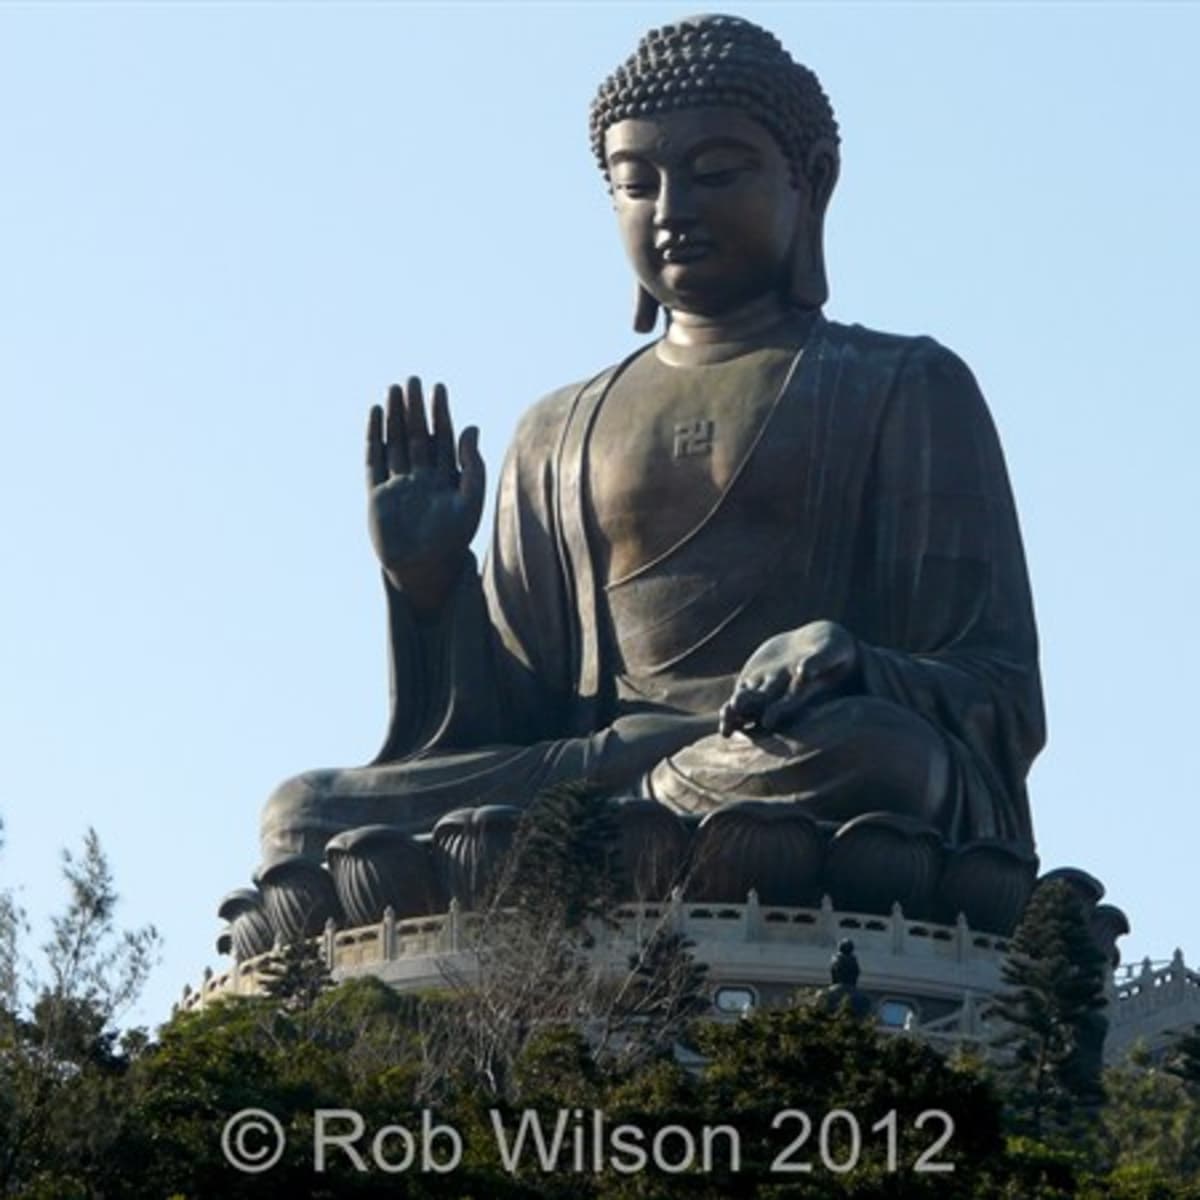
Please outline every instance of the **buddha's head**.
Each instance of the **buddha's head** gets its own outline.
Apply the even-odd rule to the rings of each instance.
[[[591,108],[591,146],[608,181],[624,245],[640,283],[637,328],[652,329],[656,308],[718,317],[769,295],[801,308],[819,308],[828,296],[823,250],[823,217],[838,174],[838,132],[832,109],[814,73],[794,61],[773,35],[749,22],[732,16],[701,16],[653,30],[642,39],[633,55],[602,84]]]

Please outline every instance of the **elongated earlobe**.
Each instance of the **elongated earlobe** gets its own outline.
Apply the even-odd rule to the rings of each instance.
[[[818,221],[815,229],[802,230],[792,255],[792,275],[787,287],[787,298],[798,308],[820,308],[829,298],[829,284],[824,271],[824,256],[821,246],[821,225]]]
[[[804,309],[820,309],[828,299],[828,285],[823,261],[822,228],[823,222],[817,221],[807,228],[801,230],[794,249],[788,291],[788,300],[795,306]]]
[[[652,333],[657,323],[660,305],[658,301],[639,283],[636,290],[635,310],[633,326],[637,333]]]
[[[819,309],[827,302],[829,293],[824,257],[824,216],[837,179],[839,165],[835,145],[821,141],[810,152],[805,172],[808,187],[800,186],[803,208],[793,251],[787,298],[796,306],[807,309]]]

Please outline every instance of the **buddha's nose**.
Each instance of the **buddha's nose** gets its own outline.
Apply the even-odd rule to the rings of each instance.
[[[697,218],[692,191],[684,182],[667,177],[661,181],[654,213],[654,221],[656,228],[667,230],[684,228],[695,223]]]

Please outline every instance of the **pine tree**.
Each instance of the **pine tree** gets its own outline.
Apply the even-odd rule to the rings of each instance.
[[[686,1041],[690,1024],[709,1010],[710,1003],[707,992],[707,966],[694,957],[694,944],[681,934],[660,925],[628,960],[629,974],[615,996],[609,1020],[626,1034],[626,1059],[632,1063],[668,1054],[677,1043]]]
[[[589,919],[604,919],[617,900],[621,875],[619,830],[615,811],[610,801],[582,782],[569,782],[545,788],[533,800],[518,831],[508,870],[503,879],[495,902],[504,906],[511,905],[542,918],[554,916],[568,932],[581,933]]]
[[[1104,1014],[1106,959],[1090,936],[1083,904],[1066,882],[1054,880],[1037,888],[1013,937],[1002,973],[1008,988],[993,1005],[992,1013],[1002,1019],[1005,1027],[994,1043],[1001,1052],[1000,1074],[1006,1090],[1009,1110],[1019,1129],[1039,1138],[1048,1133],[1068,1133],[1080,1117],[1093,1114],[1103,1101],[1102,1050],[1108,1022]]]
[[[109,864],[94,829],[87,832],[81,854],[62,853],[62,870],[70,898],[64,910],[51,918],[51,938],[42,948],[46,975],[20,960],[20,941],[28,926],[8,892],[0,893],[0,1046],[0,1195],[90,1195],[83,1182],[106,1155],[119,1125],[117,1098],[128,1065],[143,1043],[139,1036],[120,1038],[116,1022],[136,1000],[157,958],[160,942],[152,925],[138,930],[120,930],[115,919],[118,897]],[[52,1174],[58,1182],[53,1189],[42,1181]]]
[[[263,992],[285,1012],[305,1014],[310,1013],[320,996],[333,987],[335,982],[325,959],[319,940],[302,938],[279,948],[261,968]]]

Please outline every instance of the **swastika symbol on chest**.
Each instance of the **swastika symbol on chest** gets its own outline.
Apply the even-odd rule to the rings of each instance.
[[[677,423],[674,428],[673,457],[678,458],[707,455],[712,452],[715,429],[713,419],[699,419],[690,421]]]

